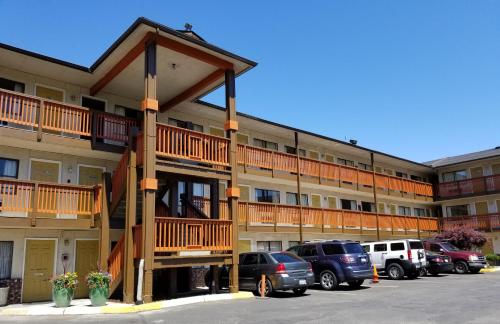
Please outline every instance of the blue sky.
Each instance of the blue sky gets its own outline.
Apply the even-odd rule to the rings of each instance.
[[[194,30],[211,43],[258,62],[258,66],[237,80],[237,106],[240,111],[277,122],[340,139],[356,138],[360,145],[417,161],[422,161],[500,146],[500,1],[399,1],[194,1],[72,1],[1,1],[0,42],[9,44],[79,64],[89,66],[140,15],[181,30],[185,22],[191,23]],[[223,104],[223,94],[219,91],[208,96],[207,101]]]

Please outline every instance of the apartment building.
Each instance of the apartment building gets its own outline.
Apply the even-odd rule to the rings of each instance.
[[[427,163],[435,169],[439,182],[437,186],[436,201],[441,205],[443,218],[443,228],[447,229],[456,226],[464,226],[486,232],[488,239],[487,245],[483,248],[483,252],[491,253],[500,251],[500,238],[498,234],[500,227],[500,146],[496,148],[472,153],[435,160]]]
[[[87,273],[98,266],[113,274],[112,293],[128,302],[134,301],[139,280],[144,288],[139,294],[143,301],[192,289],[193,279],[208,267],[215,273],[221,264],[230,267],[230,291],[238,291],[238,252],[252,250],[280,250],[303,240],[342,238],[363,241],[395,237],[425,237],[438,232],[437,207],[431,182],[434,176],[433,167],[236,112],[235,78],[253,68],[257,63],[209,44],[191,30],[175,30],[140,17],[91,67],[84,67],[0,43],[0,279],[12,283],[11,302],[49,300],[51,296],[49,278],[64,271],[78,271],[81,283]],[[197,99],[221,86],[225,88],[226,107],[219,107]],[[87,296],[83,283],[76,293],[76,298]]]

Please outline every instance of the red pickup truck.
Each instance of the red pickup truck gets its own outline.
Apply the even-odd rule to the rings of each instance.
[[[472,273],[478,273],[481,269],[485,267],[487,263],[485,257],[480,253],[472,251],[467,251],[461,250],[452,244],[446,241],[432,240],[427,240],[423,242],[425,250],[431,251],[433,252],[451,257],[454,267],[455,272],[459,274]]]

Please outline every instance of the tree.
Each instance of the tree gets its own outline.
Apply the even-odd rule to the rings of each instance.
[[[469,250],[473,248],[480,248],[486,243],[487,239],[484,234],[473,229],[468,228],[464,227],[456,227],[451,229],[437,235],[436,237],[437,239],[448,240],[452,244],[456,246],[461,249]]]

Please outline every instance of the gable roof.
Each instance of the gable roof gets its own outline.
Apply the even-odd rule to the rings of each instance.
[[[461,163],[468,162],[485,159],[493,157],[500,156],[500,146],[491,149],[454,156],[438,159],[426,162],[424,163],[434,168],[452,165]]]

